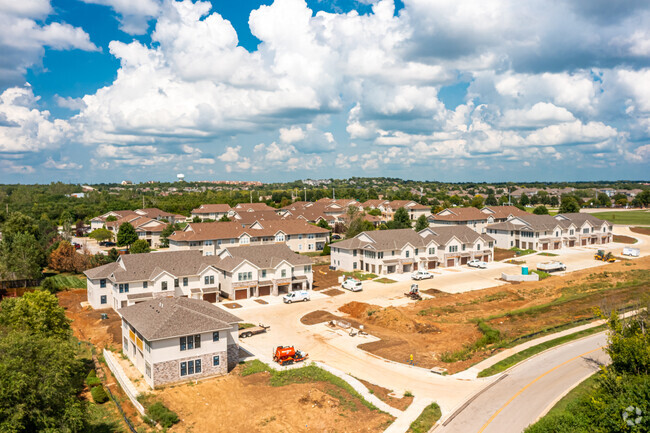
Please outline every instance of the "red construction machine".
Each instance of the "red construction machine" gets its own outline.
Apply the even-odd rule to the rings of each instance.
[[[273,360],[282,366],[294,363],[303,361],[308,358],[308,354],[300,350],[296,350],[293,346],[278,346],[275,350],[273,356]]]

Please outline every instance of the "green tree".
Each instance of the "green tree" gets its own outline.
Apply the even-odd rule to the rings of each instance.
[[[105,228],[94,229],[90,234],[89,232],[88,237],[94,239],[99,242],[107,241],[113,239],[113,233],[109,230]]]
[[[366,213],[373,216],[381,216],[381,214],[382,214],[380,209],[375,208],[373,209],[366,210]]]
[[[126,222],[120,225],[117,236],[117,245],[121,247],[122,246],[127,246],[129,249],[131,245],[138,240],[138,236],[133,226],[130,223]]]
[[[181,227],[179,223],[174,223],[176,224],[170,224],[165,227],[161,233],[160,240],[160,246],[164,248],[170,247],[169,246],[169,236],[170,236],[175,232],[173,231],[181,230]]]
[[[105,221],[108,222],[114,222],[118,220],[118,219],[115,215],[111,215],[107,217]]]
[[[425,229],[429,227],[429,222],[426,216],[423,214],[416,220],[416,224],[415,229],[418,232]]]
[[[559,213],[576,213],[580,212],[580,206],[576,198],[571,196],[562,196],[562,201],[559,209]]]
[[[530,205],[530,200],[528,196],[524,193],[522,193],[519,202],[522,206],[527,206],[529,203]]]
[[[14,235],[20,233],[26,233],[31,234],[36,238],[38,238],[39,232],[39,228],[37,222],[32,218],[19,212],[13,212],[5,222],[3,223],[2,228],[3,239],[9,239]]]
[[[19,298],[9,298],[2,301],[0,312],[0,325],[11,329],[22,330],[47,336],[52,336],[60,338],[65,338],[71,335],[70,321],[65,315],[65,311],[59,304],[56,296],[46,291],[40,290],[32,292],[28,292]]]
[[[226,215],[228,214],[224,214],[218,221],[223,222],[228,222],[232,220]]]
[[[76,356],[76,345],[69,340],[30,332],[26,330],[17,330],[0,333],[0,432],[81,432],[85,430],[87,416],[86,408],[77,395],[82,388],[84,368],[82,361]]]
[[[393,217],[393,220],[389,222],[389,228],[394,229],[411,228],[412,226],[410,218],[408,212],[405,208],[401,207],[397,209]]]
[[[485,205],[488,206],[496,206],[498,203],[496,198],[494,194],[493,193],[489,193],[485,201]]]
[[[479,209],[483,208],[484,202],[483,197],[479,195],[475,195],[470,202],[470,206]]]
[[[44,262],[44,255],[39,244],[33,234],[29,233],[17,233],[1,241],[0,246],[0,275],[6,279],[32,279],[40,277],[42,268],[41,264]]]
[[[322,219],[320,219],[317,223],[316,225],[319,227],[330,230],[330,227],[326,220]]]
[[[534,214],[539,215],[548,215],[549,213],[548,209],[543,205],[540,205],[536,207],[535,208],[533,211]]]
[[[129,253],[131,254],[135,254],[148,253],[152,250],[151,249],[147,241],[143,239],[138,239],[140,240],[135,241],[131,247]]]
[[[599,206],[606,207],[611,207],[611,200],[609,196],[607,194],[603,193],[599,193],[597,196],[596,202]]]
[[[111,263],[117,261],[117,259],[121,256],[116,248],[111,248],[111,250],[109,250],[107,257],[107,263]]]

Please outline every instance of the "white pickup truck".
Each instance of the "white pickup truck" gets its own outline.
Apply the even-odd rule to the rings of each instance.
[[[562,263],[558,261],[550,261],[552,262],[547,262],[538,264],[537,266],[537,270],[547,272],[547,273],[560,271],[564,271],[566,270],[566,266]]]

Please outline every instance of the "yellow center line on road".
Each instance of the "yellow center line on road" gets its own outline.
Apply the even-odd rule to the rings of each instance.
[[[520,395],[527,389],[535,383],[547,375],[561,367],[577,359],[602,349],[606,346],[602,346],[597,348],[579,355],[564,362],[547,371],[533,380],[521,389],[514,395],[498,410],[493,414],[490,418],[482,427],[477,433],[482,433],[497,416],[516,398]]]

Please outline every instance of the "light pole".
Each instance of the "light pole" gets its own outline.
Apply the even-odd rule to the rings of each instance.
[[[306,187],[304,187],[304,199],[305,203],[307,201],[306,198]]]

